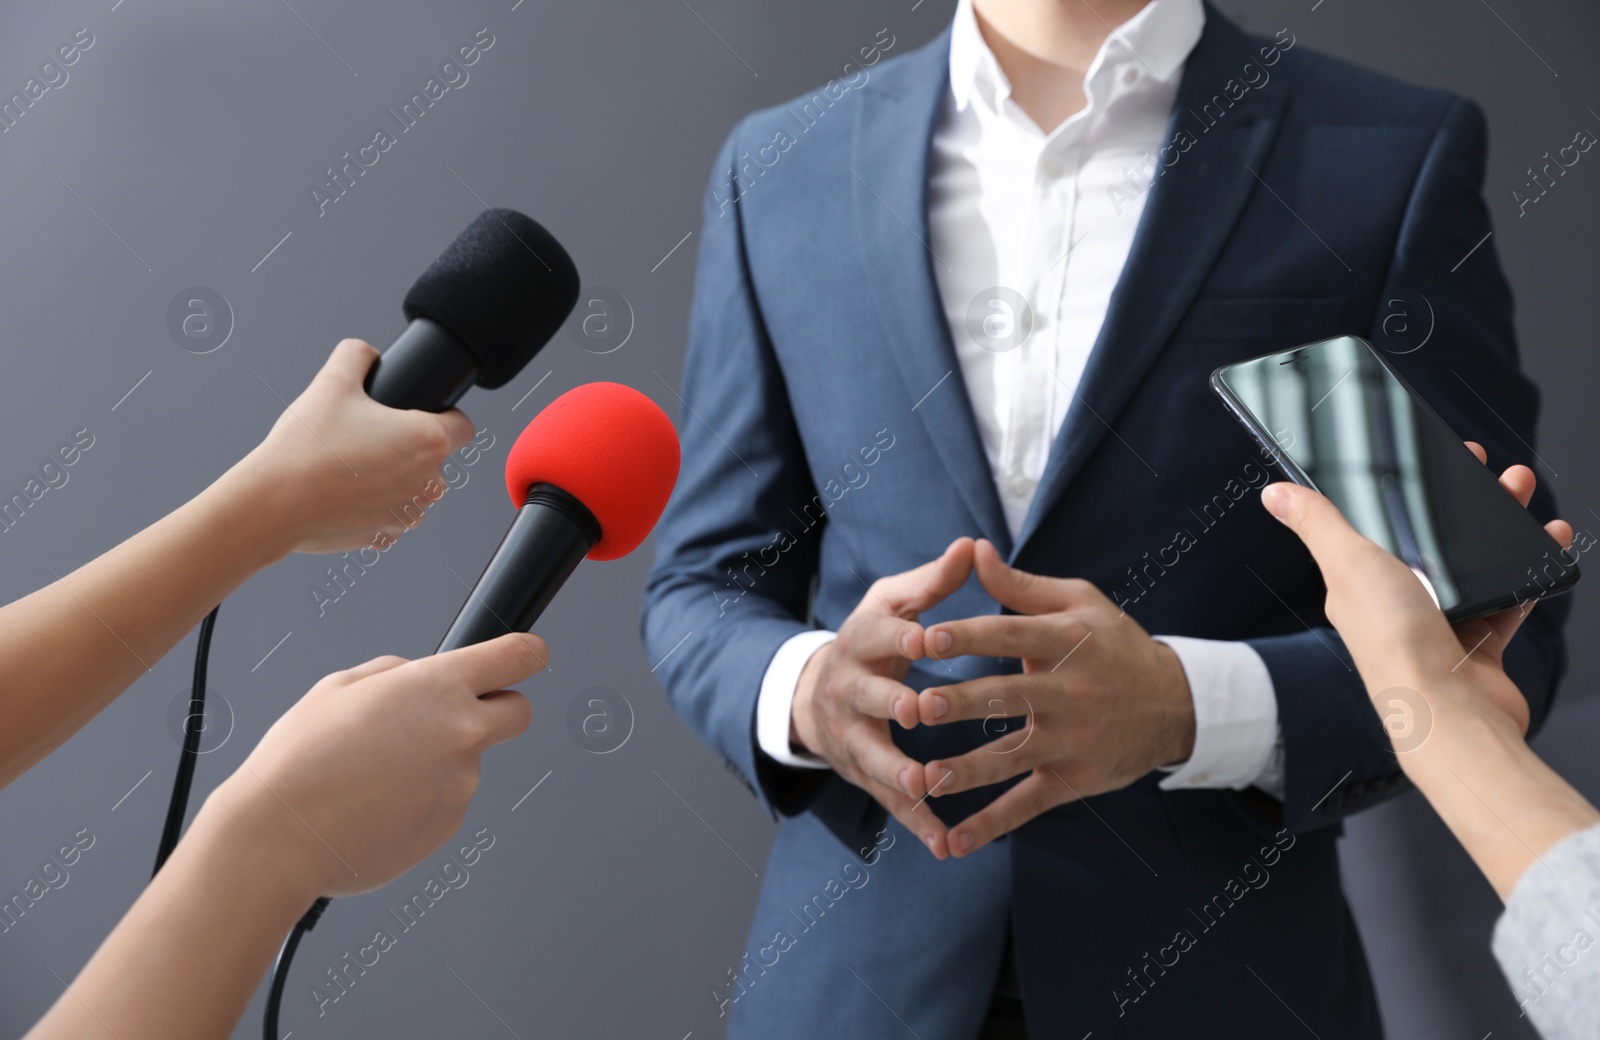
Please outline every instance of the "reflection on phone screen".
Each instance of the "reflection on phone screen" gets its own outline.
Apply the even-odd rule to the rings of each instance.
[[[1275,446],[1281,462],[1294,478],[1327,494],[1357,529],[1411,566],[1443,610],[1462,616],[1567,589],[1576,578],[1576,569],[1547,534],[1447,427],[1387,366],[1368,343],[1355,337],[1343,337],[1223,368],[1217,376]]]

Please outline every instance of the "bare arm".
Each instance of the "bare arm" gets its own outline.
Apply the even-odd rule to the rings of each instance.
[[[61,1038],[227,1037],[243,1012],[286,933],[319,895],[280,847],[264,846],[246,831],[245,814],[225,808],[219,792],[207,801],[171,858],[41,1022],[28,1034],[29,1040]]]
[[[287,932],[316,898],[368,891],[387,883],[435,850],[459,830],[478,781],[481,752],[526,730],[532,711],[523,695],[501,689],[539,671],[548,655],[537,636],[516,634],[416,662],[384,657],[324,679],[273,726],[240,769],[210,796],[167,864],[29,1036],[29,1040],[196,1040],[229,1036]]]
[[[0,787],[20,775],[82,727],[180,640],[206,613],[254,573],[294,551],[329,552],[372,544],[375,538],[397,538],[445,488],[439,469],[447,455],[471,438],[471,423],[458,411],[437,415],[388,409],[367,398],[361,384],[377,351],[360,341],[345,340],[304,393],[291,404],[261,444],[202,493],[150,527],[50,585],[0,609],[0,765]]]
[[[1600,813],[1535,754],[1515,727],[1504,718],[1456,705],[1435,716],[1433,736],[1420,747],[1402,757],[1404,769],[1504,901],[1521,877],[1554,845],[1571,834],[1600,823]],[[1467,689],[1452,695],[1459,698],[1480,696]]]

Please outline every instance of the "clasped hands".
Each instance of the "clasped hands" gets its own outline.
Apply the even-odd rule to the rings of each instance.
[[[1194,749],[1195,719],[1190,689],[1179,659],[1088,581],[1037,576],[1009,567],[989,541],[960,538],[935,561],[875,582],[836,635],[807,661],[797,688],[791,718],[791,743],[827,761],[839,774],[871,795],[938,858],[967,855],[1057,805],[1124,787],[1158,767],[1185,762]],[[907,756],[891,739],[890,720],[904,727],[1017,718],[1022,722],[994,726],[995,739],[961,756],[920,763]],[[1021,660],[1022,674],[988,676],[914,691],[903,681],[913,662],[970,655]],[[917,618],[962,587],[974,572],[991,598],[1013,612],[947,621],[924,627]],[[949,828],[927,807],[927,800],[1024,776],[1022,780],[972,816]]]

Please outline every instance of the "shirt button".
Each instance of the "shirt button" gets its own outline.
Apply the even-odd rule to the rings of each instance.
[[[1007,479],[1007,489],[1014,497],[1022,497],[1028,494],[1033,490],[1034,482],[1026,476],[1021,474],[1014,474]]]
[[[1122,79],[1125,85],[1132,85],[1138,78],[1138,71],[1130,67],[1123,72]]]
[[[1049,178],[1058,178],[1064,173],[1064,168],[1060,161],[1053,157],[1046,157],[1042,163],[1042,170]]]

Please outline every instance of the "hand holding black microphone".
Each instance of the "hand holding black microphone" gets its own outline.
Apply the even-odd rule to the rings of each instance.
[[[473,383],[493,388],[513,377],[559,328],[578,296],[578,274],[563,248],[539,224],[509,209],[482,213],[424,273],[405,299],[411,326],[374,365],[374,350],[360,341],[343,341],[306,391],[291,403],[262,443],[199,495],[145,530],[40,590],[0,609],[0,715],[0,787],[20,775],[82,727],[172,647],[228,594],[256,572],[293,552],[335,552],[371,543],[376,536],[397,537],[445,488],[439,467],[472,433],[471,423],[451,407]]]
[[[218,601],[258,571],[295,552],[331,552],[370,544],[377,536],[399,537],[408,516],[412,524],[445,486],[439,470],[445,460],[472,437],[472,424],[457,410],[437,415],[386,408],[366,397],[361,384],[377,352],[358,340],[344,340],[258,446],[193,499],[119,545],[20,600],[0,608],[0,715],[0,787],[21,775],[87,723],[177,643]]]

